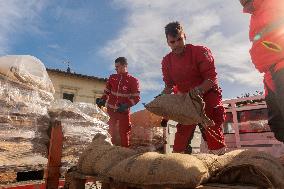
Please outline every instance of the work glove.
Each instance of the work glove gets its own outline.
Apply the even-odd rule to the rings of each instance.
[[[167,127],[168,120],[166,119],[162,119],[161,124],[160,122],[161,127]]]
[[[107,101],[101,98],[96,98],[96,103],[99,108],[102,108],[100,107],[105,106],[106,102]]]
[[[127,111],[128,107],[129,108],[127,104],[119,104],[117,111],[117,112],[121,113]]]

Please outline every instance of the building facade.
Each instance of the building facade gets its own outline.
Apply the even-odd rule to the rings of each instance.
[[[55,98],[60,99],[67,99],[73,102],[80,102],[95,103],[95,99],[102,96],[107,80],[106,78],[101,78],[74,73],[71,72],[69,68],[65,71],[60,70],[56,69],[48,69],[47,67],[47,71],[50,78],[53,84],[55,91]]]

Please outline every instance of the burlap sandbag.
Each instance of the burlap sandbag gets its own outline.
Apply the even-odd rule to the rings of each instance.
[[[210,177],[211,177],[217,174],[219,170],[223,169],[224,168],[226,164],[225,163],[227,162],[222,161],[218,155],[210,154],[201,153],[199,154],[193,154],[191,155],[197,158],[204,163],[208,170]]]
[[[249,150],[236,150],[219,157],[220,159],[219,161],[227,165],[223,169],[219,170],[219,172],[214,179],[212,177],[212,181],[216,182],[227,183],[236,183],[251,184],[265,188],[284,188],[284,168],[277,159],[268,154],[264,152]]]
[[[79,159],[77,166],[78,171],[81,173],[88,175],[98,175],[107,176],[107,172],[114,166],[121,161],[136,154],[137,152],[133,150],[127,148],[116,146],[114,146],[110,143],[104,140],[105,136],[101,134],[97,134],[90,145],[82,154]]]
[[[154,152],[146,152],[148,153],[138,154],[127,159],[122,161],[110,170],[110,177],[115,181],[129,183],[135,185],[163,186],[173,187],[190,188],[194,188],[202,183],[206,182],[209,177],[208,171],[206,167],[200,160],[193,156],[186,154],[179,154],[175,153],[171,154],[161,154]]]
[[[204,108],[205,104],[200,96],[193,94],[187,93],[185,94],[166,94],[159,96],[149,103],[145,105],[145,108],[149,111],[160,116],[162,116],[175,121],[182,124],[187,125],[197,124],[199,123],[203,125],[204,126],[209,126],[213,124],[213,121],[208,118],[205,114]]]

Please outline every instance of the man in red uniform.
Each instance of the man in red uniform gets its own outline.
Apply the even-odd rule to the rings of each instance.
[[[243,13],[251,13],[249,38],[252,43],[252,46],[250,50],[251,59],[256,68],[259,72],[264,73],[264,79],[265,93],[268,110],[268,123],[277,140],[284,142],[284,0],[239,0],[243,7]]]
[[[107,82],[106,87],[104,91],[104,95],[96,100],[97,105],[100,107],[106,105],[108,113],[110,117],[109,123],[109,132],[112,138],[112,144],[125,147],[129,147],[129,137],[131,128],[130,121],[130,107],[136,105],[140,100],[140,96],[139,83],[137,79],[129,74],[128,75],[127,68],[127,59],[124,57],[120,57],[115,60],[115,69],[118,74],[111,74]]]
[[[179,22],[171,22],[165,26],[165,33],[167,40],[167,42],[172,51],[163,58],[162,63],[162,67],[163,79],[165,83],[165,87],[162,93],[169,94],[173,92],[174,87],[177,93],[183,93],[194,92],[200,95],[203,99],[205,103],[205,111],[208,117],[216,123],[208,128],[201,128],[203,138],[206,142],[210,153],[218,154],[223,154],[225,150],[224,136],[222,130],[222,123],[224,122],[225,112],[222,102],[221,90],[218,86],[217,79],[217,74],[215,70],[214,59],[209,49],[202,46],[197,46],[190,44],[185,44],[186,37],[182,27]],[[196,125],[183,125],[179,123],[177,126],[177,131],[175,135],[174,147],[173,148],[174,152],[187,152],[191,140],[192,140]]]

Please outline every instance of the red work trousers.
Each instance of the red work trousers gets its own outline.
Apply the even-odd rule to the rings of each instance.
[[[114,145],[119,146],[125,147],[129,147],[129,142],[131,126],[130,123],[130,117],[129,112],[125,112],[121,113],[115,112],[111,109],[109,110],[108,108],[108,111],[107,111],[110,117],[110,120],[108,121],[109,127],[109,133],[111,136],[111,140]]]
[[[208,148],[210,150],[216,150],[225,147],[224,137],[222,129],[222,125],[224,120],[224,110],[222,106],[217,106],[206,111],[206,108],[205,111],[207,116],[214,121],[215,125],[209,127],[211,128],[207,129],[200,129],[202,134],[203,139],[207,142]],[[179,153],[188,151],[188,147],[190,147],[190,144],[194,134],[195,129],[197,125],[187,125],[177,124],[177,131],[175,135],[175,137],[173,151]]]

